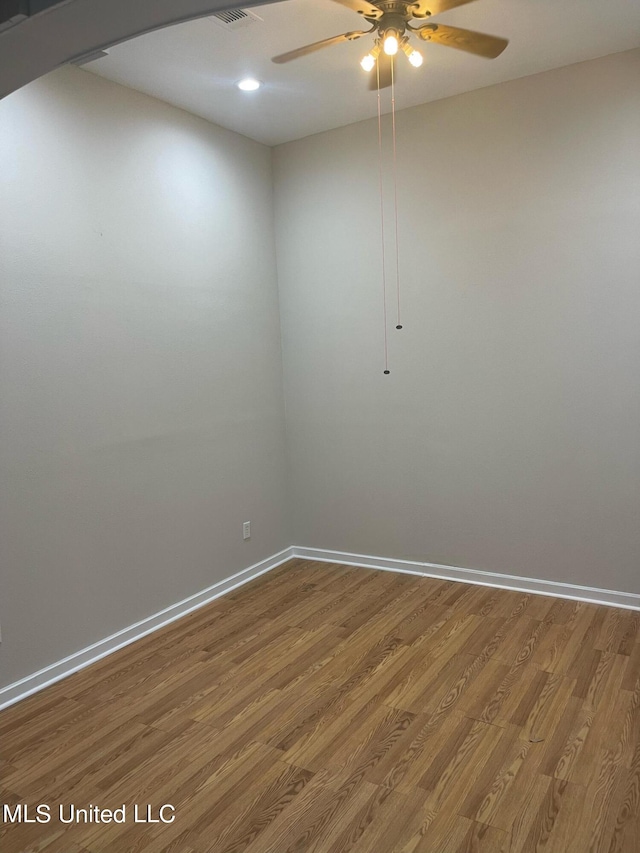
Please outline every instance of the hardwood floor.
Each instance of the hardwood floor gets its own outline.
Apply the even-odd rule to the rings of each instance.
[[[0,791],[2,804],[28,804],[31,819],[38,804],[51,805],[50,823],[0,823],[0,850],[7,853],[420,853],[639,853],[640,845],[640,613],[404,575],[295,560],[0,714]],[[112,809],[126,805],[126,823],[59,823],[58,805]],[[143,813],[169,803],[175,807],[174,823],[134,823],[133,804]]]

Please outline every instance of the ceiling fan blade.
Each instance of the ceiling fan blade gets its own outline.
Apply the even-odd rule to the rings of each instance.
[[[414,30],[422,39],[468,52],[486,58],[494,59],[501,54],[508,44],[507,39],[469,30],[434,23],[425,25]]]
[[[379,19],[383,14],[382,10],[378,8],[366,0],[334,0],[334,1],[368,18],[375,19]],[[471,0],[466,0],[466,2],[471,2]]]
[[[349,32],[341,35],[315,42],[292,51],[277,56],[272,58],[272,62],[279,64],[285,63],[338,43],[355,40],[371,31],[359,31]]]
[[[379,72],[379,88],[382,89],[391,86],[392,80],[392,63],[395,59],[383,53],[381,53],[377,60]],[[369,90],[374,91],[378,91],[378,71],[375,66],[370,73],[369,80]],[[394,66],[393,72],[397,75],[397,68]]]

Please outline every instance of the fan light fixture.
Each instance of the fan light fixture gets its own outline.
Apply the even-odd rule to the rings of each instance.
[[[360,64],[364,71],[369,72],[375,67],[375,64],[381,52],[380,44],[377,41],[370,52],[362,58]]]
[[[399,46],[399,34],[394,30],[387,30],[384,35],[383,46],[384,53],[389,56],[393,56],[397,54]]]
[[[375,64],[375,59],[373,55],[369,53],[362,58],[360,63],[362,68],[366,72],[370,72],[373,68]]]
[[[408,59],[410,63],[413,67],[418,68],[423,64],[423,57],[421,53],[417,50],[407,43],[406,43],[401,46]]]
[[[237,84],[238,88],[243,91],[255,91],[261,87],[261,82],[253,78],[246,78],[241,80]]]

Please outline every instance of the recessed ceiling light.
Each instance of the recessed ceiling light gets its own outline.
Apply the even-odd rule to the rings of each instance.
[[[252,78],[246,78],[241,80],[237,84],[238,88],[244,91],[254,91],[260,88],[261,82]]]

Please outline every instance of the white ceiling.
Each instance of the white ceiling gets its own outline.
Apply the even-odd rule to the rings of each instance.
[[[251,8],[263,20],[230,32],[207,18],[176,25],[131,40],[111,48],[109,56],[85,65],[85,69],[156,97],[270,146],[371,117],[377,112],[377,93],[368,91],[359,60],[367,52],[373,37],[337,45],[284,65],[272,64],[270,57],[320,39],[363,27],[359,15],[330,0],[290,0]],[[403,55],[398,58],[396,107],[400,109],[539,72],[640,46],[640,0],[479,0],[438,16],[437,21],[506,37],[511,41],[503,55],[491,61],[434,44],[419,44],[426,61],[420,69],[411,68]],[[257,93],[242,93],[234,84],[246,75],[256,77],[265,83]],[[389,109],[389,89],[383,93],[385,112]]]

